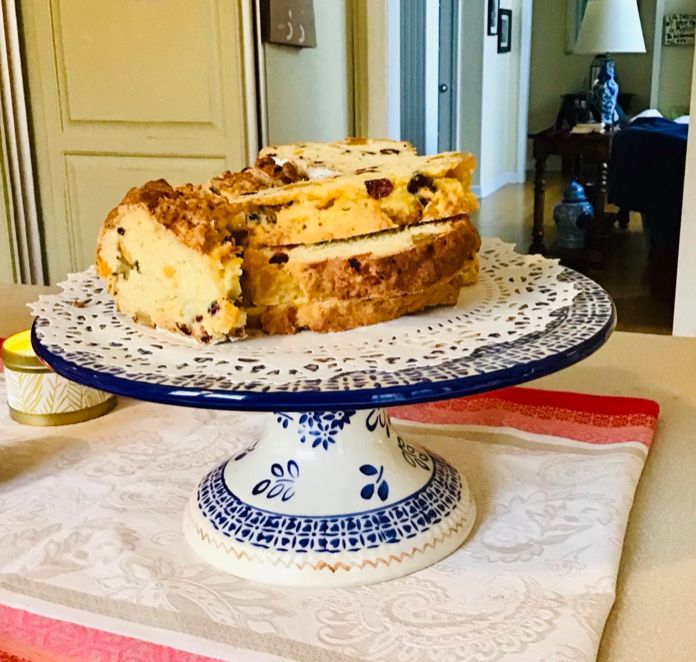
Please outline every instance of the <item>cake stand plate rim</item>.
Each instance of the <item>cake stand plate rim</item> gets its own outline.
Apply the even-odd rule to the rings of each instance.
[[[518,364],[498,371],[437,382],[425,382],[418,384],[345,391],[305,391],[299,392],[271,391],[264,393],[205,390],[140,382],[82,367],[48,351],[36,336],[34,322],[31,338],[35,353],[58,374],[73,381],[120,396],[157,403],[198,408],[249,411],[283,411],[292,412],[371,408],[423,403],[472,395],[524,383],[562,370],[588,357],[604,345],[616,327],[616,309],[601,330],[581,343],[560,353],[531,362]]]

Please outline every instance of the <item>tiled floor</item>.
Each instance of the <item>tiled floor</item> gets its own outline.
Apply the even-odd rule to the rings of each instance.
[[[612,296],[617,306],[619,330],[650,333],[671,334],[673,310],[673,304],[650,294],[650,271],[654,266],[649,259],[648,250],[639,216],[633,213],[628,230],[622,231],[616,225],[610,238],[607,262],[599,267],[587,268],[586,273],[605,288]],[[476,222],[483,236],[496,236],[516,244],[518,251],[527,251],[531,238],[533,206],[533,189],[531,179],[527,184],[507,186],[483,199]],[[546,197],[546,221],[547,245],[551,245],[555,239],[555,230],[552,218],[552,210],[561,197],[563,182],[560,174],[550,174]]]

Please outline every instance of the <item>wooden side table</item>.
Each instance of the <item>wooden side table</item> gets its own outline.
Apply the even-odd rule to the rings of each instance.
[[[529,136],[533,139],[533,155],[536,162],[534,188],[534,219],[531,245],[529,249],[530,253],[546,253],[547,249],[544,242],[544,229],[546,176],[546,167],[548,156],[555,155],[573,158],[575,165],[575,176],[580,174],[583,162],[596,163],[597,167],[595,185],[596,193],[592,201],[595,208],[595,218],[589,232],[590,236],[596,238],[606,235],[604,214],[607,198],[607,187],[608,165],[614,132],[579,134],[570,133],[570,131],[551,128]]]

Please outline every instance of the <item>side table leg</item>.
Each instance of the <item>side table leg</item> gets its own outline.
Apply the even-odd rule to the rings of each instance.
[[[608,177],[608,166],[607,162],[600,162],[598,169],[597,190],[595,202],[595,215],[594,230],[593,234],[598,238],[604,238],[608,236],[610,230],[606,227],[605,218],[605,210],[607,199]]]
[[[618,222],[620,229],[624,230],[628,229],[630,220],[630,210],[625,208],[621,208],[618,213]]]
[[[544,211],[546,182],[545,178],[546,164],[546,156],[537,157],[536,162],[534,188],[534,216],[533,223],[532,242],[529,249],[529,253],[537,253],[544,254],[546,250],[544,242]]]

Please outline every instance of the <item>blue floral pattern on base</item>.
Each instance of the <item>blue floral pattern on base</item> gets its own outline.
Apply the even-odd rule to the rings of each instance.
[[[372,409],[369,413],[366,419],[366,427],[371,432],[375,431],[378,426],[385,430],[387,438],[390,438],[391,433],[388,415],[384,409]]]
[[[299,418],[300,434],[300,439],[301,443],[310,442],[313,448],[321,446],[327,451],[330,444],[334,444],[337,433],[349,424],[350,420],[355,414],[356,410],[345,410],[343,411],[315,412],[309,412],[301,414]]]
[[[209,473],[199,485],[197,496],[199,512],[218,532],[234,541],[280,552],[356,552],[403,541],[428,530],[450,515],[458,505],[462,496],[462,482],[456,470],[437,456],[430,455],[433,466],[433,474],[426,484],[413,494],[391,505],[361,512],[343,514],[330,517],[279,514],[256,508],[244,502],[230,491],[223,477],[227,461]]]
[[[288,429],[289,425],[293,420],[292,416],[290,414],[282,412],[275,412],[274,414],[276,418],[277,423],[281,425],[284,429]]]
[[[255,450],[259,442],[258,439],[249,446],[239,453],[233,457],[233,461],[238,461],[242,459]]]
[[[418,449],[404,441],[401,437],[397,437],[398,445],[406,462],[415,468],[417,466],[426,470],[430,469],[429,461],[430,457],[426,452]]]
[[[287,461],[287,474],[280,463],[273,463],[271,467],[272,479],[267,478],[257,483],[252,490],[253,495],[265,493],[266,498],[272,499],[280,495],[283,502],[289,501],[295,494],[293,483],[298,478],[300,473],[298,464],[293,460]]]
[[[369,464],[363,464],[358,470],[365,476],[377,476],[374,480],[363,487],[360,493],[361,497],[366,500],[370,500],[376,492],[378,496],[383,502],[387,500],[389,492],[389,487],[387,482],[384,478],[384,468],[382,464],[379,468]]]

